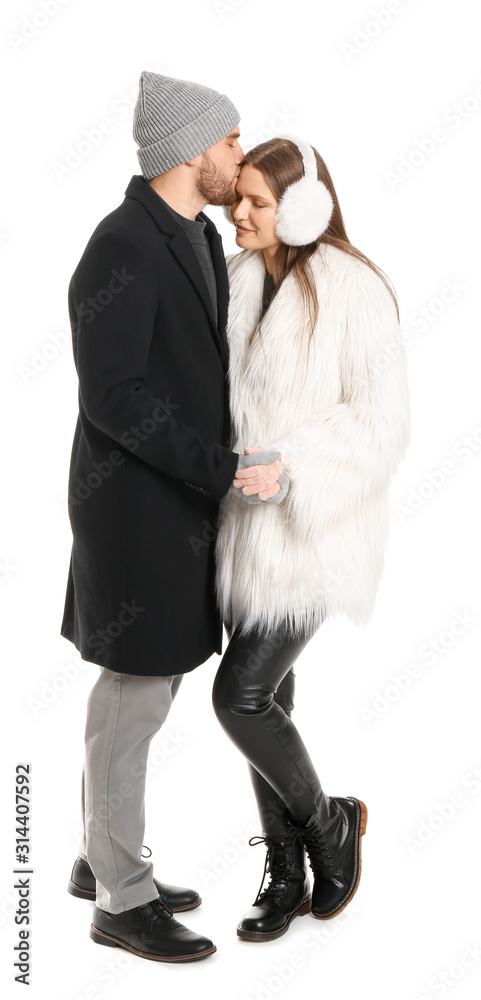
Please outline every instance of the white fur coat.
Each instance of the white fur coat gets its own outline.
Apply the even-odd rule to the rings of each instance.
[[[261,311],[265,266],[262,252],[249,250],[227,257],[230,291],[227,335],[230,351],[231,450],[243,453],[245,445],[279,449],[291,482],[288,493],[279,504],[247,503],[230,491],[221,501],[216,546],[216,592],[222,618],[241,625],[243,634],[254,625],[266,633],[287,619],[296,636],[316,630],[324,618],[346,615],[357,625],[365,624],[371,616],[382,571],[389,528],[389,484],[410,441],[411,431],[405,354],[393,299],[379,276],[366,265],[333,246],[321,244],[311,261],[320,310],[308,357],[308,329],[300,293],[292,274],[284,280],[263,319],[260,336],[257,328]],[[257,327],[250,347],[247,336]]]

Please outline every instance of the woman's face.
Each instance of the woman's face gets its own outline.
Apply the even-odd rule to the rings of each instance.
[[[236,227],[236,243],[243,249],[263,249],[270,248],[274,251],[281,242],[275,232],[274,226],[278,203],[261,172],[250,164],[245,164],[241,169],[236,186],[236,199],[230,207],[231,216]]]

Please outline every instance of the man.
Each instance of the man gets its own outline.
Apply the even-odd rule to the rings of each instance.
[[[192,82],[143,71],[134,116],[134,132],[142,174],[131,177],[123,203],[102,220],[92,234],[70,282],[69,301],[74,357],[79,379],[79,415],[74,435],[69,480],[69,511],[73,540],[61,634],[75,644],[83,658],[100,666],[100,675],[89,696],[85,734],[86,752],[82,788],[84,834],[68,886],[73,895],[96,900],[90,935],[97,943],[123,947],[144,957],[161,961],[188,961],[212,954],[216,949],[211,940],[192,932],[173,917],[173,911],[188,910],[202,902],[194,890],[165,885],[153,878],[153,866],[141,860],[144,825],[145,774],[150,741],[165,720],[183,675],[222,650],[222,624],[215,600],[214,553],[218,504],[230,488],[252,503],[253,495],[276,502],[282,497],[280,453],[259,451],[242,457],[229,450],[228,351],[225,333],[229,286],[220,236],[211,220],[201,212],[206,204],[232,204],[243,151],[239,144],[239,113],[226,96]]]

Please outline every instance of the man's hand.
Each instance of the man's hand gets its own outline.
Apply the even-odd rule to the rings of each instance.
[[[281,458],[271,463],[264,465],[260,464],[236,472],[236,476],[233,482],[233,485],[242,489],[242,493],[247,496],[258,494],[260,500],[265,500],[277,494],[280,488],[278,480],[282,473],[283,469],[283,464]],[[265,450],[260,447],[244,447],[244,453],[249,454]]]

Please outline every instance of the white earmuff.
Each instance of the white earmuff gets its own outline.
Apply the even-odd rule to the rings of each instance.
[[[325,184],[317,178],[317,163],[311,146],[299,136],[287,134],[276,137],[292,141],[298,148],[303,158],[304,176],[299,180],[288,186],[280,200],[275,222],[275,231],[284,244],[291,246],[308,245],[316,240],[328,226],[334,206],[332,196]]]

